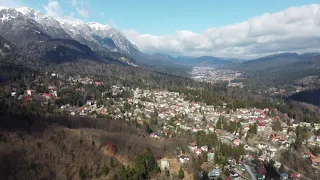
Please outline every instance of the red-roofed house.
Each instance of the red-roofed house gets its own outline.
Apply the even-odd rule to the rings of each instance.
[[[102,85],[104,85],[104,82],[95,82],[96,87],[97,86]]]
[[[48,101],[52,96],[52,94],[44,93],[41,95],[46,98]]]
[[[291,178],[294,179],[299,179],[301,175],[297,173],[293,173],[292,175],[291,173]]]
[[[258,125],[258,131],[261,131],[265,129],[265,123],[263,122],[259,122]]]
[[[199,155],[202,153],[202,149],[201,148],[197,148],[194,150],[194,154],[195,152],[198,156]]]
[[[311,159],[317,158],[309,151],[307,152],[305,152],[304,155],[305,158],[313,158]]]
[[[239,146],[242,142],[241,139],[235,139],[233,142],[233,143],[235,146]]]
[[[198,132],[199,129],[197,128],[193,128],[193,132]]]

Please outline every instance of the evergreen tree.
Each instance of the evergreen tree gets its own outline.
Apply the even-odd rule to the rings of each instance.
[[[113,158],[111,158],[110,161],[110,167],[113,168],[115,167]]]
[[[249,138],[249,134],[251,133],[247,132],[245,139],[247,142]]]
[[[221,116],[220,116],[216,124],[216,129],[221,129],[222,127],[221,128],[222,124],[222,121]]]
[[[224,174],[227,178],[228,177],[230,176],[230,172],[228,168],[225,168],[224,170]]]
[[[123,165],[120,166],[120,171],[121,179],[123,180],[127,180],[128,178],[125,166]]]
[[[170,172],[167,167],[166,169],[165,167],[165,174],[168,178],[170,176]]]
[[[145,129],[148,134],[151,134],[153,131],[150,127],[148,123],[147,122]]]
[[[184,171],[182,167],[183,166],[180,166],[179,173],[178,172],[178,177],[182,179],[184,178]]]
[[[82,180],[86,179],[86,175],[83,167],[81,165],[79,172],[80,179]]]
[[[203,152],[203,160],[204,162],[208,162],[208,153],[207,152]]]
[[[104,164],[103,168],[102,169],[102,174],[103,176],[107,176],[107,175],[109,172],[109,168]]]
[[[274,131],[282,131],[282,126],[280,121],[278,120],[274,122],[273,121],[272,128]]]

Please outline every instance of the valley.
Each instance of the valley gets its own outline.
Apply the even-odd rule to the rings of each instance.
[[[211,83],[220,83],[227,82],[229,86],[241,86],[242,88],[243,84],[242,83],[236,84],[237,83],[232,83],[230,82],[241,77],[241,73],[239,73],[239,72],[227,69],[222,69],[211,67],[193,67],[192,72],[190,73],[193,79],[197,81]]]
[[[256,17],[243,23],[209,29],[200,34],[185,30],[177,31],[175,35],[156,36],[118,28],[96,22],[81,19],[74,19],[73,15],[64,18],[27,7],[17,8],[0,7],[0,176],[4,179],[72,179],[141,180],[194,179],[198,180],[217,179],[259,179],[301,179],[312,180],[320,177],[320,106],[319,102],[320,68],[320,53],[310,53],[308,48],[297,52],[282,51],[278,43],[266,45],[267,49],[260,53],[265,42],[273,40],[267,36],[260,36],[262,29],[258,25],[265,20]],[[60,7],[58,1],[50,1],[52,7]],[[69,3],[72,7],[84,4],[74,1]],[[101,10],[100,16],[107,19]],[[311,12],[319,12],[317,7]],[[294,8],[287,12],[296,12]],[[45,6],[46,12],[50,6]],[[269,17],[268,13],[262,17]]]

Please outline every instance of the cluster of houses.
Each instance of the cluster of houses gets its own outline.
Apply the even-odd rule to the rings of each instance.
[[[150,119],[156,115],[163,125],[159,131],[150,134],[150,138],[164,140],[184,131],[188,131],[194,133],[201,131],[217,134],[221,141],[233,144],[234,146],[238,146],[244,143],[246,151],[262,151],[262,155],[258,156],[261,161],[274,159],[279,146],[287,148],[297,139],[294,129],[300,126],[306,127],[310,130],[316,130],[320,129],[320,124],[315,124],[300,122],[289,118],[286,114],[282,114],[274,109],[272,117],[270,108],[261,109],[253,108],[241,108],[234,111],[227,108],[227,103],[222,106],[210,106],[203,103],[185,100],[183,94],[161,90],[132,89],[118,86],[113,86],[111,90],[112,95],[116,95],[120,93],[124,90],[132,92],[132,97],[126,98],[119,98],[113,105],[112,114],[110,108],[100,105],[96,100],[87,100],[83,106],[79,107],[71,106],[67,104],[60,107],[62,111],[66,111],[71,115],[75,115],[96,117],[96,115],[111,115],[113,119],[117,119],[136,120],[138,124],[143,124],[143,120]],[[27,101],[33,98],[40,99],[44,102],[53,101],[59,99],[58,94],[58,90],[62,88],[64,84],[61,80],[56,87],[52,85],[47,87],[47,92],[38,93],[34,90],[30,89],[19,95],[13,88],[11,96]],[[52,72],[51,77],[62,78],[67,85],[82,84],[93,84],[96,86],[102,86],[105,82],[96,81],[87,77],[73,76],[65,77]],[[263,137],[264,142],[260,142],[254,146],[247,144],[244,138],[253,124],[257,124],[257,130],[259,135]],[[221,116],[226,121],[233,123],[240,123],[242,128],[239,132],[231,133],[225,130],[216,128],[216,124]],[[208,160],[213,162],[214,156],[214,151],[206,146],[199,147],[196,143],[192,143],[188,146],[191,153],[197,156],[204,152],[208,152]],[[320,157],[308,153],[303,156],[311,159],[315,167],[320,166]],[[308,141],[309,144],[315,146],[320,144],[320,136],[313,136]],[[189,155],[183,154],[178,156],[178,160],[182,163],[189,162]],[[274,131],[272,127],[277,120],[281,125],[281,131]],[[75,91],[85,93],[86,88],[76,88]],[[130,106],[129,110],[123,111],[126,102]],[[101,97],[105,96],[108,92],[102,92]],[[270,139],[273,144],[277,144],[278,146],[270,145]]]

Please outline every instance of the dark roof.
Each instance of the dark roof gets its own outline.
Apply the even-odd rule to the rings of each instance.
[[[266,175],[266,170],[263,164],[261,164],[263,163],[259,164],[257,168],[258,174],[262,175]]]

